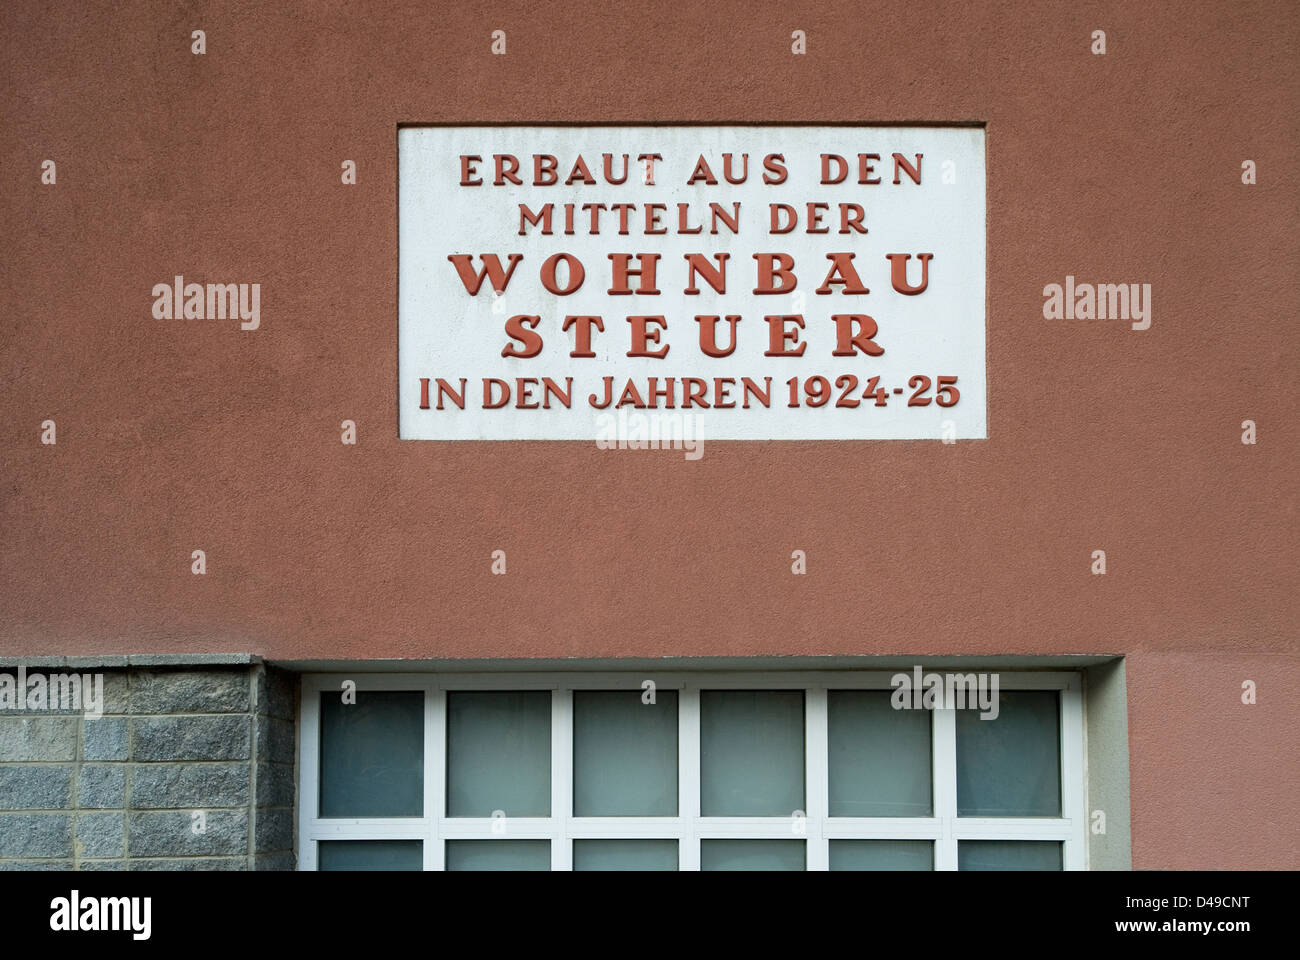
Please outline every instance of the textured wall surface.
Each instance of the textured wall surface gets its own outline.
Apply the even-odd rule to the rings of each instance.
[[[813,4],[83,4],[7,3],[0,15],[0,158],[7,243],[0,307],[5,383],[0,398],[0,656],[241,650],[274,658],[627,656],[800,654],[1113,653],[1128,656],[1134,867],[1298,865],[1296,472],[1297,157],[1300,16],[1294,3],[937,3],[881,9],[835,0]],[[399,122],[984,121],[988,125],[988,441],[974,442],[711,443],[696,463],[669,452],[598,450],[592,443],[399,443],[396,420],[396,126]],[[151,287],[179,273],[194,281],[261,283],[261,329],[244,333],[232,322],[153,320]],[[1133,332],[1124,321],[1044,320],[1042,289],[1065,279],[1153,284],[1152,327]],[[807,551],[808,575],[790,575],[791,550]],[[341,420],[357,421],[359,444],[339,443]],[[507,30],[508,54],[490,54],[491,30]],[[807,31],[808,54],[791,55],[791,30]],[[509,575],[491,576],[488,556],[508,554]],[[357,185],[340,184],[342,160],[357,161]],[[1108,574],[1091,575],[1090,553],[1106,550]],[[1242,680],[1258,683],[1258,704],[1241,704]],[[42,160],[57,161],[57,184],[41,184]],[[44,420],[57,421],[57,445],[39,442]],[[192,30],[206,30],[206,54],[191,54]],[[1096,29],[1107,31],[1106,55],[1089,53]],[[1240,442],[1244,419],[1258,424],[1257,444]],[[206,551],[207,574],[191,574],[193,550]],[[1258,184],[1241,183],[1245,159],[1257,164]]]
[[[38,712],[0,714],[0,869],[223,870],[294,869],[295,732],[296,682],[285,672],[254,665],[250,667],[105,670],[103,716]]]

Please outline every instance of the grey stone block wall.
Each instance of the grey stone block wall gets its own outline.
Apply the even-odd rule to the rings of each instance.
[[[0,870],[272,870],[296,868],[295,833],[297,677],[262,663],[182,666],[86,665],[84,661],[68,666],[27,666],[28,674],[104,674],[104,716],[95,719],[70,711],[0,711]],[[17,674],[17,666],[0,664],[0,673]]]

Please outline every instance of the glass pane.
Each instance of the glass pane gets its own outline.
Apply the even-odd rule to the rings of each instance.
[[[829,865],[831,870],[878,871],[933,871],[933,842],[928,840],[830,840],[829,845]]]
[[[678,841],[674,839],[578,839],[573,841],[573,870],[636,871],[672,871],[678,869]]]
[[[376,870],[399,871],[418,871],[423,869],[422,840],[366,840],[362,841],[318,841],[318,871],[363,871]]]
[[[832,817],[887,817],[930,816],[932,812],[931,770],[931,711],[894,709],[889,690],[828,690],[829,812]]]
[[[1032,871],[1063,871],[1062,855],[1062,844],[1057,841],[1009,841],[961,840],[958,845],[958,869],[964,871]]]
[[[1012,817],[1055,817],[1061,814],[1059,700],[1057,691],[1000,691],[998,716],[981,720],[981,711],[974,709],[956,710],[956,733],[958,814],[962,816]]]
[[[629,691],[574,691],[573,696],[574,724],[574,815],[581,817],[610,816],[676,816],[678,808],[678,699],[676,691],[656,691],[655,704],[642,703],[641,690]]]
[[[423,761],[424,701],[422,692],[356,691],[356,703],[344,704],[339,690],[321,693],[319,816],[324,817],[423,816]]]
[[[789,816],[796,810],[804,810],[804,702],[801,690],[777,691],[701,691],[701,815],[706,816]]]
[[[701,843],[701,870],[750,871],[773,870],[798,871],[806,869],[806,843],[802,840],[770,839],[703,839]]]
[[[551,716],[551,695],[549,690],[512,692],[448,692],[447,697],[447,815],[451,817],[491,817],[495,811],[503,811],[506,817],[550,816]]]
[[[551,867],[550,840],[448,840],[445,849],[445,869],[467,871],[549,871]]]

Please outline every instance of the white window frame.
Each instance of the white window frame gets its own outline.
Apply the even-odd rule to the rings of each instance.
[[[957,817],[955,716],[953,708],[932,709],[932,817],[830,818],[828,811],[828,689],[890,689],[890,678],[903,671],[694,672],[450,673],[369,673],[355,672],[304,675],[300,711],[299,800],[299,869],[317,870],[317,842],[333,840],[422,840],[424,870],[444,869],[444,839],[549,839],[552,870],[572,870],[572,840],[592,838],[661,838],[678,840],[680,870],[700,870],[700,840],[716,838],[807,839],[806,869],[828,870],[830,839],[925,839],[934,841],[934,870],[956,870],[960,840],[1049,840],[1062,842],[1064,870],[1086,870],[1084,725],[1080,673],[995,670],[1002,690],[1051,690],[1060,693],[1061,817]],[[677,817],[572,817],[572,694],[574,690],[641,690],[644,680],[654,680],[657,690],[679,691],[679,808]],[[516,691],[551,690],[551,817],[493,819],[445,816],[446,693],[450,691]],[[355,682],[358,691],[424,691],[424,817],[319,818],[320,693],[341,690],[343,680]],[[805,817],[700,817],[700,690],[801,690],[805,692]],[[964,667],[958,673],[979,672],[977,667]]]

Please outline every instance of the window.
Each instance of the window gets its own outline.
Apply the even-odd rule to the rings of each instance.
[[[301,720],[300,864],[303,869],[594,870],[1055,870],[1084,868],[1083,729],[1079,676],[1072,673],[999,673],[998,716],[983,720],[979,709],[895,709],[890,672],[574,674],[347,674],[356,685],[355,702],[344,703],[343,674],[304,677]]]

